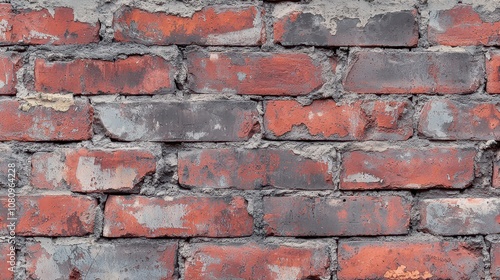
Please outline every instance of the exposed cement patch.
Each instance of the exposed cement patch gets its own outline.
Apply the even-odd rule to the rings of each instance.
[[[51,108],[57,111],[65,112],[69,110],[69,108],[75,104],[75,102],[72,95],[64,94],[51,94],[41,93],[34,96],[21,97],[24,102],[20,107],[21,110],[26,111],[33,107],[40,106],[47,108]]]

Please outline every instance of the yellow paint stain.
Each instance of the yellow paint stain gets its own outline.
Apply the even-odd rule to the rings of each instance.
[[[428,279],[432,277],[433,275],[427,271],[421,273],[417,270],[411,271],[405,271],[407,266],[401,265],[395,270],[388,270],[383,276],[387,279],[405,280],[422,279]]]

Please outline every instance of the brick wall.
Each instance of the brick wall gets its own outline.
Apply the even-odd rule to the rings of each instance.
[[[0,5],[0,279],[417,279],[500,279],[500,144],[500,50],[500,5],[496,1],[416,0],[360,0],[260,1],[219,0],[199,1],[12,0]]]

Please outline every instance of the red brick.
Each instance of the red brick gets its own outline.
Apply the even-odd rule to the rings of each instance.
[[[333,189],[332,176],[328,170],[328,163],[324,161],[317,161],[296,155],[291,151],[268,149],[246,150],[241,151],[233,149],[206,149],[179,153],[178,165],[179,181],[181,185],[188,187],[213,188],[260,189],[267,186],[278,188],[315,190],[316,189]]]
[[[497,152],[493,164],[493,171],[492,186],[495,188],[500,188],[500,152]]]
[[[253,219],[247,211],[247,203],[243,197],[204,197],[154,198],[139,196],[110,196],[106,203],[104,217],[104,229],[103,236],[108,237],[190,237],[194,236],[215,237],[227,237],[250,236],[253,231]]]
[[[482,72],[480,60],[466,52],[402,52],[388,51],[384,52],[362,51],[355,53],[349,66],[348,73],[343,81],[344,89],[351,92],[362,93],[399,94],[439,93],[443,94],[460,93],[471,93],[478,89]]]
[[[486,81],[487,79],[486,86],[486,91],[489,93],[495,94],[500,93],[500,53],[499,53],[494,52],[490,53],[490,57],[491,58],[486,60]]]
[[[493,279],[494,280],[499,280],[500,278],[500,243],[493,243],[490,250],[491,260],[491,265],[490,272]]]
[[[165,93],[173,92],[175,88],[173,65],[169,62],[162,58],[157,56],[130,56],[130,57],[113,61],[109,61],[86,59],[81,59],[67,62],[63,61],[50,62],[42,59],[37,59],[35,63],[35,87],[37,91],[54,93],[63,92],[78,94],[142,94]],[[59,79],[54,79],[55,75]]]
[[[17,254],[20,252],[18,252],[12,253],[11,248],[13,248],[16,246],[14,244],[6,243],[0,243],[0,275],[2,275],[3,279],[14,279],[14,269],[15,271],[17,266],[11,266],[10,262],[12,261],[14,265],[15,265],[16,261],[18,258]]]
[[[51,108],[41,106],[37,106],[26,111],[20,109],[21,103],[14,100],[0,100],[0,141],[65,141],[86,140],[92,137],[93,110],[88,102],[81,100],[75,100],[75,104],[70,107],[67,111],[57,111]]]
[[[499,45],[500,39],[498,32],[500,25],[500,21],[490,22],[486,22],[482,20],[479,14],[475,11],[471,5],[457,5],[449,10],[431,11],[430,20],[428,30],[428,37],[431,44],[454,46],[481,45],[485,45],[492,46]]]
[[[259,7],[248,7],[210,6],[196,12],[190,17],[185,17],[163,13],[153,13],[127,7],[121,9],[114,15],[113,27],[115,31],[115,41],[132,42],[150,45],[186,45],[190,44],[205,45],[261,45],[265,39],[265,35],[262,11]]]
[[[375,241],[340,241],[338,252],[338,261],[339,269],[337,275],[340,280],[357,279],[454,279],[458,280],[483,279],[484,275],[482,249],[474,244],[463,242],[453,242],[443,241],[439,242],[423,241],[397,241],[393,242]]]
[[[421,112],[418,128],[419,133],[424,136],[434,139],[449,140],[484,140],[497,139],[500,134],[500,113],[497,103],[476,102],[469,100],[465,103],[443,99],[429,101],[425,104]]]
[[[408,102],[388,101],[357,101],[350,103],[337,103],[332,100],[318,100],[309,105],[305,106],[296,101],[290,100],[266,101],[264,115],[265,137],[272,139],[301,140],[407,140],[413,133],[411,116],[412,108]]]
[[[213,244],[197,244],[191,247],[190,254],[186,261],[185,268],[185,278],[194,280],[201,279],[321,279],[326,279],[330,277],[329,268],[329,254],[326,246],[316,245],[303,245],[299,246],[281,245],[267,245],[254,243],[235,244],[233,245]]]
[[[35,188],[44,189],[65,189],[64,186],[69,185],[71,190],[75,192],[115,192],[138,193],[139,189],[137,184],[143,180],[145,176],[154,173],[156,169],[156,161],[154,156],[150,151],[134,149],[126,150],[90,150],[82,148],[75,150],[67,150],[52,152],[35,153],[32,158],[32,184]]]
[[[249,101],[237,101],[223,100],[217,101],[149,102],[112,102],[96,104],[94,107],[107,133],[111,138],[124,141],[134,141],[138,140],[149,141],[178,142],[221,141],[244,141],[252,137],[254,133],[260,130],[258,119],[257,103]]]
[[[347,190],[388,189],[425,189],[437,187],[443,188],[460,189],[467,187],[471,184],[474,177],[474,159],[476,152],[472,149],[460,149],[455,147],[443,148],[421,148],[389,149],[380,152],[370,151],[352,151],[344,154],[341,174],[340,189]]]
[[[97,201],[93,198],[84,196],[64,195],[25,195],[16,197],[16,204],[17,208],[15,213],[17,218],[16,234],[19,236],[84,236],[93,233],[97,206]],[[7,221],[7,215],[0,216],[0,234],[7,234],[7,226],[11,221]],[[5,195],[0,197],[0,209],[2,213],[8,213],[8,197]]]
[[[468,235],[481,234],[485,235],[490,234],[500,233],[500,198],[444,198],[442,199],[423,199],[418,205],[420,216],[419,228],[423,231],[438,235],[450,236],[451,235]]]
[[[416,46],[418,41],[418,27],[416,19],[416,10],[406,11],[399,11],[373,15],[364,26],[358,27],[359,19],[350,18],[338,19],[334,20],[336,26],[336,30],[335,34],[325,25],[332,22],[325,19],[325,15],[315,13],[303,11],[299,8],[279,18],[274,18],[274,32],[275,42],[286,46],[301,45],[328,46]],[[328,7],[322,11],[327,11]],[[303,6],[308,6],[308,3]]]
[[[307,54],[301,53],[287,53],[241,52],[231,51],[229,52],[191,52],[187,54],[189,77],[189,88],[197,93],[227,93],[257,95],[288,95],[292,96],[305,95],[320,88],[325,81],[322,72],[322,66]]]
[[[17,83],[16,73],[19,68],[21,64],[21,60],[19,55],[12,53],[2,53],[0,56],[0,95],[15,95],[17,91],[15,87]]]
[[[2,30],[4,30],[0,36],[0,44],[51,44],[55,45],[72,44],[87,44],[99,41],[99,34],[100,26],[99,22],[87,23],[75,21],[72,9],[63,7],[54,8],[53,15],[46,8],[38,11],[29,9],[13,10],[11,4],[0,4],[0,20],[2,23]]]
[[[267,235],[282,236],[364,236],[387,235],[396,235],[408,233],[410,218],[410,209],[411,205],[400,197],[368,197],[364,196],[355,197],[330,198],[282,197],[264,197],[264,216],[265,228]]]
[[[27,260],[26,266],[27,274],[30,279],[50,280],[55,279],[150,279],[174,280],[175,267],[178,243],[166,241],[157,242],[150,240],[133,240],[111,243],[101,243],[78,241],[74,241],[70,244],[59,244],[48,239],[39,238],[36,242],[28,242],[26,250]]]

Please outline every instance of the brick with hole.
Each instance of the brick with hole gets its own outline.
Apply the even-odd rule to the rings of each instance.
[[[185,187],[198,188],[231,188],[247,190],[257,190],[267,186],[282,189],[303,189],[308,190],[333,189],[332,175],[329,171],[328,162],[309,159],[295,154],[291,151],[274,149],[239,150],[235,149],[204,149],[192,151],[179,152],[178,167],[179,183]]]
[[[72,192],[82,192],[86,193],[99,192],[137,193],[141,190],[139,183],[142,182],[147,175],[152,175],[156,170],[156,160],[154,156],[150,151],[139,149],[92,150],[84,148],[72,150],[68,149],[64,150],[58,150],[54,152],[45,152],[35,153],[32,157],[32,176],[31,181],[34,188],[55,190],[64,189],[67,184]]]
[[[383,52],[371,51],[362,51],[353,54],[347,74],[343,81],[344,89],[350,92],[361,93],[390,94],[459,94],[472,93],[479,88],[482,72],[482,60],[467,52],[405,52],[387,51]]]
[[[4,243],[0,243],[0,274],[1,276],[6,278],[3,279],[14,279],[14,274],[17,257],[18,252],[15,251],[15,244],[12,244],[7,241]],[[10,240],[15,240],[13,239],[7,239]]]
[[[71,61],[49,61],[42,59],[35,60],[35,88],[37,91],[55,93],[63,92],[86,95],[101,94],[122,94],[131,95],[165,93],[172,93],[175,89],[175,70],[172,62],[166,60],[158,56],[144,55],[146,56],[130,56],[124,59],[118,59],[114,61],[109,61],[93,59],[79,59]],[[54,76],[60,77],[54,80]]]
[[[500,243],[496,242],[492,243],[490,251],[491,259],[491,265],[490,272],[493,279],[496,280],[500,279]]]
[[[108,237],[193,237],[197,236],[206,237],[235,237],[248,236],[253,233],[253,217],[248,213],[246,200],[242,197],[197,197],[191,196],[174,198],[168,197],[122,196],[109,196],[106,202],[104,216],[104,227],[103,236]]]
[[[500,93],[500,53],[498,52],[490,52],[489,54],[489,58],[486,59],[486,91],[491,94],[496,94]]]
[[[42,106],[35,106],[30,108],[20,107],[26,103],[13,100],[5,99],[0,101],[0,141],[24,141],[28,142],[43,141],[74,141],[87,140],[92,137],[93,109],[88,102],[80,99],[74,101],[74,104],[65,108],[54,108]]]
[[[176,256],[178,246],[176,242],[172,241],[133,240],[121,241],[111,243],[107,242],[85,242],[85,240],[75,240],[68,242],[59,242],[44,238],[39,238],[34,241],[28,242],[26,246],[26,272],[30,279],[50,280],[57,279],[158,279],[173,280],[177,258]]]
[[[410,103],[397,101],[358,101],[342,103],[331,100],[317,100],[305,106],[296,101],[290,100],[275,100],[265,102],[264,122],[265,138],[281,140],[339,140],[343,141],[352,140],[407,140],[413,133],[411,116],[412,112],[412,107]]]
[[[37,10],[27,9],[13,9],[12,4],[0,4],[0,22],[2,22],[2,36],[0,36],[0,45],[23,44],[29,44],[33,45],[44,44],[60,45],[71,44],[86,44],[98,42],[100,26],[99,22],[86,23],[86,22],[75,21],[73,9],[64,7],[57,7],[50,10],[46,9]]]
[[[201,101],[161,102],[154,101],[140,102],[113,102],[99,103],[93,106],[106,132],[112,139],[124,141],[195,142],[209,141],[220,142],[226,141],[235,142],[248,140],[252,135],[260,130],[258,119],[257,103],[250,101],[236,101],[225,100],[221,101]]]
[[[189,75],[189,89],[197,93],[227,93],[247,95],[294,96],[306,95],[319,89],[325,83],[326,79],[323,75],[322,65],[306,53],[281,53],[247,52],[236,51],[218,52],[192,51],[187,54],[187,59]]]
[[[420,135],[431,139],[448,140],[491,140],[500,139],[500,112],[498,103],[484,102],[477,102],[470,100],[464,102],[442,99],[435,99],[424,104],[419,120],[418,131]]]
[[[177,15],[162,12],[154,13],[143,10],[127,7],[123,7],[114,14],[113,24],[115,41],[122,42],[132,42],[150,45],[187,45],[191,44],[200,45],[250,46],[261,45],[265,40],[265,34],[262,8],[257,6],[209,6],[195,12],[190,16]]]
[[[18,53],[3,52],[0,56],[0,95],[15,95],[17,91],[16,89],[17,81],[16,72],[20,67],[22,63],[21,57]]]
[[[441,199],[425,199],[420,201],[418,205],[420,216],[419,228],[421,231],[428,232],[435,235],[449,236],[458,235],[472,235],[479,234],[484,235],[500,233],[500,199],[496,198],[443,198]]]
[[[9,210],[9,203],[12,202],[7,195],[0,196],[0,209],[5,215],[0,218],[0,234],[7,235],[7,226],[11,221],[7,220],[11,212],[17,217],[16,234],[19,236],[49,236],[54,237],[81,236],[85,236],[93,233],[97,208],[97,203],[96,199],[90,197],[66,194],[42,194],[38,195],[21,195],[16,197],[16,209],[15,213]]]
[[[330,264],[328,247],[326,244],[308,243],[297,245],[287,245],[263,244],[252,242],[248,243],[226,244],[200,243],[191,246],[188,250],[189,254],[186,259],[185,266],[185,279],[302,279],[324,279],[329,278],[330,274],[329,269]]]
[[[455,279],[459,280],[476,279],[484,279],[484,266],[481,246],[471,242],[449,241],[424,241],[403,240],[399,241],[340,241],[338,249],[338,268],[337,277],[342,280],[357,279]]]
[[[436,45],[459,46],[479,45],[496,46],[500,45],[500,35],[497,33],[500,28],[500,21],[494,21],[484,20],[472,5],[457,5],[451,9],[431,11],[428,29],[428,36],[430,43]]]
[[[409,229],[410,215],[410,203],[403,198],[394,196],[374,197],[361,196],[359,197],[348,196],[339,198],[278,197],[264,197],[264,221],[266,234],[273,236],[298,236],[302,237],[315,236],[366,236],[407,234]]]
[[[468,187],[474,178],[474,160],[476,153],[474,149],[470,148],[448,147],[434,147],[432,148],[389,148],[382,151],[353,151],[344,153],[340,178],[340,189],[347,190],[392,189],[398,190],[405,189],[427,189],[431,188],[462,189]]]

